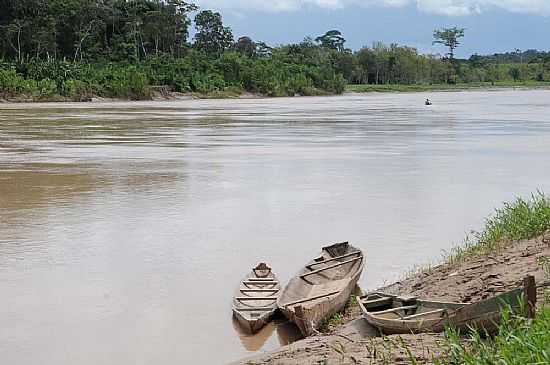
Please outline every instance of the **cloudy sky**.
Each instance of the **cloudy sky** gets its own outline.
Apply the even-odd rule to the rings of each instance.
[[[273,44],[277,44],[300,41],[306,36],[315,37],[330,29],[340,29],[348,41],[347,46],[356,49],[376,41],[392,42],[414,46],[423,52],[444,52],[440,47],[431,45],[433,29],[445,26],[457,26],[467,28],[465,38],[458,54],[463,57],[476,53],[484,54],[517,49],[537,49],[550,50],[550,0],[196,0],[201,7],[220,11],[224,17],[224,22],[232,28],[236,37],[244,35]]]

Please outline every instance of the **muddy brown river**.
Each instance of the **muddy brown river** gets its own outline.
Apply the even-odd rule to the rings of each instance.
[[[338,97],[71,104],[0,104],[0,358],[3,364],[109,365],[132,364],[223,364],[260,351],[267,351],[295,338],[291,326],[280,320],[252,338],[238,334],[231,319],[231,297],[242,276],[259,261],[267,261],[284,282],[325,244],[347,240],[366,251],[367,265],[360,284],[371,289],[398,277],[417,264],[436,262],[444,251],[461,242],[467,230],[481,227],[485,216],[503,201],[541,189],[550,191],[550,91],[512,91],[351,95]],[[427,96],[435,103],[431,107],[423,106]]]

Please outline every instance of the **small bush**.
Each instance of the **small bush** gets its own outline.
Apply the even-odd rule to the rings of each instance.
[[[39,99],[45,99],[50,98],[55,95],[57,94],[57,87],[56,83],[52,80],[48,79],[45,79],[37,81],[35,83],[33,95]]]
[[[15,96],[23,93],[27,93],[31,88],[27,82],[21,75],[17,74],[16,69],[9,69],[0,69],[0,95],[6,97]]]
[[[151,93],[146,75],[136,70],[135,66],[124,70],[118,69],[114,69],[111,75],[107,75],[107,79],[105,83],[105,87],[108,97],[121,98],[133,100],[139,100],[148,99],[151,97]]]
[[[68,80],[63,83],[62,90],[62,94],[67,97],[74,101],[88,101],[92,99],[93,93],[91,87],[86,83],[82,81],[78,80]]]

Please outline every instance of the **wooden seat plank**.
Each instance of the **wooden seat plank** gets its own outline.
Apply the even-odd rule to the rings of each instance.
[[[361,251],[354,251],[356,252],[348,253],[348,254],[336,257],[326,260],[324,260],[310,264],[306,266],[309,269],[311,269],[311,267],[338,260],[350,257],[356,255],[361,254]]]
[[[332,291],[334,292],[326,293],[324,294],[311,297],[298,300],[284,304],[283,307],[286,307],[314,300],[319,299],[325,297],[331,296],[332,295],[337,294],[341,291]]]
[[[446,312],[446,310],[444,309],[436,309],[438,310],[434,310],[426,312],[416,314],[403,317],[404,320],[416,319],[422,317],[434,314]]]
[[[363,258],[362,256],[355,258],[341,262],[340,263],[328,266],[327,267],[312,271],[311,272],[300,275],[301,279],[311,275],[315,274],[344,265],[350,263],[354,262]]]
[[[402,310],[406,310],[413,309],[417,308],[417,305],[413,305],[409,306],[405,306],[396,308],[389,309],[387,310],[370,312],[371,314],[376,315],[384,314],[388,313],[397,312]]]
[[[274,307],[253,307],[241,308],[237,307],[236,309],[239,311],[269,311],[274,309]]]
[[[249,292],[256,292],[260,293],[262,292],[271,293],[275,293],[279,291],[281,289],[240,289],[240,291],[244,293]]]
[[[277,297],[251,297],[246,296],[242,297],[236,297],[235,299],[239,301],[254,301],[259,300],[257,301],[267,300],[272,301],[277,300]]]
[[[375,299],[362,301],[363,304],[366,305],[376,304],[385,303],[387,302],[390,303],[393,301],[393,298],[389,297],[382,297],[384,298],[379,298]]]

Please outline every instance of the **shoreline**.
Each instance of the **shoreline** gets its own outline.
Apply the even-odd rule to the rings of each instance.
[[[404,279],[395,282],[378,290],[394,294],[407,294],[426,299],[467,303],[489,298],[520,286],[525,275],[534,275],[537,283],[545,280],[544,268],[538,263],[538,257],[550,256],[550,231],[534,238],[510,243],[495,253],[475,256],[459,262],[448,262],[422,270]],[[377,337],[377,331],[362,318],[359,308],[354,307],[346,314],[344,322],[324,333],[297,341],[289,345],[263,354],[254,355],[228,364],[233,365],[287,365],[333,363],[341,363],[348,364],[377,362],[383,358],[395,364],[409,364],[413,358],[419,363],[430,364],[443,353],[444,334],[438,333],[428,333],[417,335],[395,335],[384,337]],[[544,292],[541,288],[537,293],[537,303],[544,302]]]
[[[471,91],[488,91],[511,90],[546,90],[550,89],[550,82],[498,82],[494,83],[488,82],[482,82],[480,83],[442,84],[415,84],[409,85],[401,84],[379,84],[381,85],[369,84],[358,85],[348,84],[346,87],[346,92],[353,93],[399,93],[422,92],[438,92]]]
[[[138,99],[113,98],[103,97],[95,95],[83,100],[74,100],[70,98],[57,95],[47,98],[41,98],[37,99],[23,95],[8,98],[4,97],[0,97],[0,105],[7,103],[19,104],[46,103],[83,103],[118,102],[149,101],[158,102],[166,101],[208,100],[222,100],[233,99],[237,100],[260,99],[270,99],[281,98],[277,96],[271,96],[258,93],[246,92],[237,93],[233,92],[218,92],[210,94],[169,92],[163,91],[161,92],[153,90],[150,98]],[[284,97],[297,97],[301,98],[325,96],[328,97],[335,96],[365,94],[379,94],[443,92],[486,91],[531,90],[550,90],[550,82],[537,84],[524,84],[520,83],[514,84],[505,83],[492,85],[488,84],[431,85],[348,85],[342,94],[297,95]]]

